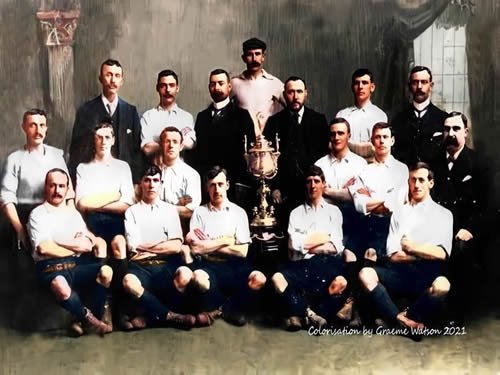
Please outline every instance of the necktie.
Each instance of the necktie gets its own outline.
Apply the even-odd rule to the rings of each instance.
[[[106,103],[106,107],[109,115],[112,116],[111,107],[112,106],[108,103],[107,105]]]
[[[456,159],[455,159],[453,155],[448,155],[447,159],[448,165],[448,169],[451,170]]]
[[[223,109],[214,109],[213,117],[212,118],[212,122],[216,122],[222,118],[223,116]]]

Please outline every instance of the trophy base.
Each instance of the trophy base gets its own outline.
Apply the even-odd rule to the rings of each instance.
[[[259,217],[255,217],[252,221],[250,225],[252,227],[272,227],[276,226],[277,222],[275,218],[273,217],[267,217],[263,218]]]

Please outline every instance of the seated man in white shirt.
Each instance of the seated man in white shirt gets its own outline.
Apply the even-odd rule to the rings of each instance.
[[[367,166],[348,188],[353,198],[355,208],[362,215],[358,230],[359,241],[353,249],[358,256],[363,256],[366,249],[373,249],[380,259],[385,253],[385,245],[389,228],[390,216],[395,209],[404,204],[407,198],[408,186],[408,167],[395,159],[391,154],[391,149],[394,143],[394,139],[390,126],[386,123],[377,123],[373,127],[371,140],[375,150],[375,161]]]
[[[372,305],[387,323],[415,329],[421,329],[432,320],[450,288],[450,283],[446,277],[448,261],[452,247],[453,231],[453,217],[451,212],[433,201],[429,193],[434,184],[433,174],[427,163],[419,162],[411,168],[409,176],[409,193],[410,201],[395,211],[391,219],[390,230],[387,242],[386,252],[389,260],[385,267],[363,268],[359,275],[362,284]],[[398,297],[410,297],[414,302],[405,310],[401,312],[393,301]]]
[[[200,176],[197,171],[183,161],[180,157],[180,153],[183,149],[184,145],[184,137],[181,131],[174,127],[167,127],[160,133],[160,142],[162,161],[161,165],[163,182],[160,194],[160,198],[166,202],[175,206],[179,215],[184,232],[187,233],[189,225],[189,221],[195,208],[199,206],[201,202],[201,185]]]
[[[43,143],[48,129],[46,112],[40,109],[34,108],[25,112],[23,116],[22,127],[25,134],[26,142],[23,148],[15,151],[8,155],[3,172],[0,194],[1,205],[5,214],[15,231],[18,249],[30,247],[25,228],[29,215],[32,209],[43,202],[44,183],[47,171],[53,168],[60,168],[67,171],[67,167],[63,157],[63,151]],[[75,197],[72,186],[70,183],[67,199],[72,201]]]
[[[349,146],[352,151],[370,161],[373,159],[373,148],[370,142],[372,128],[375,123],[388,121],[387,115],[378,107],[371,102],[371,96],[375,90],[375,84],[373,72],[365,68],[359,68],[352,75],[352,84],[351,86],[354,97],[354,105],[340,110],[335,116],[347,119],[351,126],[352,135],[350,141]]]
[[[197,319],[192,315],[184,315],[175,313],[171,310],[176,308],[180,297],[179,293],[184,290],[192,275],[191,271],[186,267],[178,268],[185,263],[185,255],[189,256],[189,248],[182,246],[182,232],[179,219],[173,206],[159,199],[159,193],[161,189],[161,171],[156,165],[147,168],[141,180],[142,199],[127,210],[125,214],[125,222],[127,245],[130,255],[130,262],[128,271],[123,280],[124,289],[136,299],[144,310],[148,321],[144,323],[138,316],[130,321],[131,328],[143,328],[145,324],[152,326],[158,326],[165,325],[178,328],[189,329],[195,325]],[[183,256],[183,250],[188,253]]]
[[[307,324],[311,326],[322,327],[326,325],[328,320],[332,320],[345,301],[344,292],[347,286],[347,281],[343,275],[342,215],[337,207],[326,202],[322,196],[326,186],[324,173],[319,166],[312,166],[305,175],[306,202],[291,211],[288,229],[289,237],[289,253],[291,262],[284,265],[281,270],[273,275],[272,281],[279,298],[280,311],[285,318],[285,330],[296,331],[302,329],[302,319],[307,316]],[[308,301],[314,308],[315,312],[308,308]]]
[[[184,138],[184,148],[188,150],[194,147],[196,140],[196,134],[194,130],[194,125],[193,116],[188,112],[180,108],[176,102],[176,97],[179,91],[178,76],[174,71],[167,69],[158,73],[156,88],[160,99],[158,106],[148,110],[141,116],[141,126],[142,130],[141,135],[141,147],[145,155],[151,159],[160,154],[160,149],[159,140],[161,131],[167,126],[172,126],[180,130]]]
[[[91,256],[92,252],[101,257],[105,256],[106,250],[106,245],[103,239],[95,236],[88,230],[79,212],[72,206],[66,206],[66,199],[70,184],[69,174],[64,170],[55,168],[47,171],[44,191],[45,201],[31,212],[28,225],[32,247],[32,253],[40,283],[51,290],[60,306],[67,310],[80,322],[85,321],[102,334],[112,332],[112,326],[100,320],[104,313],[104,307],[107,291],[110,285],[113,273],[111,268]],[[72,288],[89,287],[93,289],[93,304],[92,309],[85,308],[79,296]],[[73,328],[75,334],[79,335],[83,334],[82,326],[74,323]]]
[[[227,193],[229,186],[226,170],[216,165],[206,173],[206,186],[209,197],[209,203],[196,208],[190,221],[190,231],[186,237],[186,242],[195,258],[190,267],[193,271],[193,277],[190,285],[195,294],[191,297],[197,302],[196,310],[204,312],[198,314],[197,319],[200,325],[207,325],[212,323],[215,318],[221,316],[230,323],[239,326],[246,324],[245,311],[251,302],[253,295],[263,287],[266,281],[264,274],[259,271],[252,270],[252,266],[246,259],[248,247],[251,242],[248,219],[247,215],[243,209],[228,200]]]

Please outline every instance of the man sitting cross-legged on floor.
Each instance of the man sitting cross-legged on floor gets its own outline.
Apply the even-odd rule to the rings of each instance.
[[[67,310],[80,322],[86,322],[102,334],[112,332],[112,326],[100,320],[104,312],[105,299],[113,274],[112,269],[90,255],[92,253],[101,258],[106,257],[106,243],[102,238],[96,237],[88,230],[79,212],[71,205],[66,205],[66,196],[70,185],[68,173],[62,169],[54,168],[47,172],[44,191],[45,201],[31,212],[28,224],[28,229],[32,245],[32,254],[36,264],[36,269],[40,282],[51,290],[60,306]],[[78,294],[72,289],[78,287],[93,287],[93,296],[92,311],[83,305]],[[75,323],[72,327],[75,334],[80,335],[84,333],[81,324]]]
[[[419,161],[410,169],[409,180],[409,202],[394,212],[391,218],[390,229],[387,241],[387,253],[389,260],[385,267],[366,267],[361,270],[359,276],[369,301],[387,324],[412,328],[422,328],[435,317],[436,312],[450,289],[450,284],[446,276],[448,259],[450,254],[453,235],[453,218],[451,212],[433,201],[429,193],[434,184],[433,174],[428,165]],[[393,299],[397,297],[409,297],[414,302],[405,310],[400,312]]]
[[[182,230],[175,206],[160,200],[158,196],[161,189],[162,179],[161,171],[156,165],[147,168],[140,182],[142,198],[140,202],[131,206],[125,213],[125,227],[128,249],[131,256],[128,272],[123,279],[123,285],[126,291],[136,299],[144,310],[146,315],[146,321],[140,317],[136,317],[129,322],[130,328],[144,328],[146,324],[153,326],[169,326],[177,328],[188,329],[195,325],[196,321],[194,315],[184,315],[173,312],[182,297],[179,292],[184,290],[192,275],[190,270],[186,267],[180,267],[186,262],[183,253],[184,248],[189,256],[189,249],[182,245]],[[167,302],[162,304],[160,298]]]
[[[281,312],[285,317],[285,329],[292,331],[300,330],[302,326],[302,317],[307,316],[307,324],[318,327],[324,327],[327,323],[327,319],[332,320],[345,301],[345,293],[347,285],[347,281],[343,274],[344,268],[342,255],[344,251],[342,225],[342,215],[339,208],[326,202],[322,196],[326,185],[324,174],[320,167],[312,165],[305,175],[306,202],[291,211],[288,229],[290,262],[284,265],[280,271],[274,274],[272,278],[273,284],[279,297]],[[357,258],[351,251],[345,250],[346,261],[354,262]],[[316,313],[307,307],[309,301]]]
[[[189,289],[193,292],[192,298],[198,305],[193,307],[198,311],[206,311],[197,315],[198,325],[210,325],[214,319],[222,315],[225,320],[232,324],[240,326],[246,324],[245,312],[252,300],[253,295],[265,285],[266,278],[260,271],[252,270],[252,266],[246,259],[250,238],[248,218],[244,210],[228,200],[227,193],[229,186],[226,170],[216,165],[207,172],[205,180],[210,201],[206,204],[196,208],[190,221],[190,231],[186,237],[186,241],[195,257],[194,261],[191,266],[193,272],[191,284]]]

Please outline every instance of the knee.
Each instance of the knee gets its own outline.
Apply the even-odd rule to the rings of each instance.
[[[111,243],[112,253],[114,258],[117,259],[125,259],[126,257],[126,241],[124,236],[122,235],[116,235],[113,239]]]
[[[283,293],[286,289],[288,285],[288,283],[283,274],[279,272],[276,272],[272,277],[272,282],[275,289],[278,293]]]
[[[429,293],[431,296],[438,297],[443,297],[447,295],[450,289],[450,283],[447,278],[443,276],[440,276],[435,279],[430,288]]]
[[[258,271],[252,271],[249,276],[248,279],[248,286],[253,290],[259,290],[264,286],[266,282],[266,278],[264,274],[262,272]]]
[[[342,276],[337,276],[331,283],[329,286],[328,291],[330,295],[339,295],[343,293],[347,286],[347,280]]]
[[[134,275],[129,273],[124,276],[122,283],[125,290],[127,292],[136,298],[140,298],[142,296],[144,289],[139,279]]]
[[[359,279],[361,283],[366,290],[371,291],[377,286],[379,280],[376,272],[373,268],[367,267],[363,267],[359,273]]]
[[[113,271],[111,267],[107,265],[103,265],[100,269],[98,274],[97,277],[96,282],[102,285],[107,288],[110,286],[113,275]]]
[[[344,256],[344,260],[346,263],[355,262],[357,261],[357,258],[355,254],[350,250],[346,248],[343,252]]]
[[[99,258],[103,259],[107,257],[107,245],[105,241],[105,240],[100,237],[96,237],[95,240],[95,255],[98,259]]]
[[[177,290],[182,291],[186,288],[193,278],[193,273],[189,268],[185,266],[180,266],[176,271],[174,278],[174,283]]]
[[[194,284],[200,291],[205,292],[209,290],[210,288],[210,279],[208,273],[203,270],[194,270],[192,279]]]
[[[60,275],[58,276],[57,276],[52,280],[50,284],[50,288],[57,300],[63,301],[69,299],[71,294],[71,289],[65,277]]]

